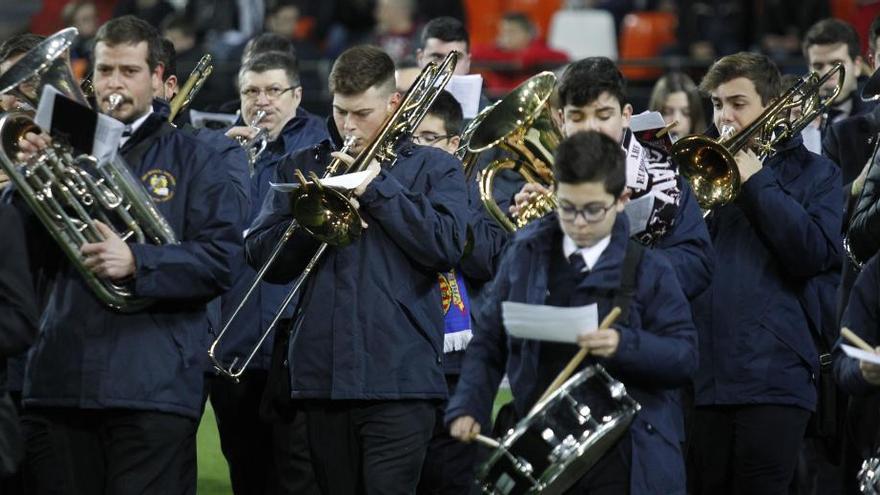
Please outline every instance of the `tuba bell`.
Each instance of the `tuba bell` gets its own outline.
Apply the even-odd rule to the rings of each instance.
[[[512,222],[495,202],[493,194],[495,177],[502,171],[511,170],[523,176],[527,182],[534,183],[549,187],[555,184],[552,171],[553,152],[563,138],[562,133],[552,115],[548,101],[554,90],[556,78],[552,72],[543,72],[528,79],[501,100],[483,110],[462,134],[468,154],[464,157],[469,174],[478,154],[496,146],[514,157],[494,160],[479,174],[478,178],[481,198],[487,210],[498,223],[511,232],[548,213],[557,205],[552,195],[539,195],[519,211]]]
[[[769,105],[755,121],[737,133],[732,132],[733,128],[721,129],[722,137],[717,140],[701,135],[692,135],[676,141],[671,150],[671,156],[681,174],[688,179],[702,209],[709,211],[733,201],[739,193],[741,181],[734,155],[746,147],[754,148],[760,160],[773,155],[778,144],[796,135],[811,122],[825,113],[840,92],[845,74],[843,64],[837,63],[821,78],[814,72],[803,77]],[[822,85],[836,75],[838,80],[834,91],[823,98],[821,94]],[[796,111],[798,115],[792,115],[792,111]]]
[[[137,311],[152,301],[135,296],[130,288],[94,274],[84,265],[80,250],[83,244],[103,241],[104,237],[96,227],[96,221],[100,221],[115,229],[123,240],[142,243],[175,244],[177,240],[173,231],[119,155],[102,162],[92,156],[78,153],[70,146],[57,139],[46,149],[34,156],[23,160],[19,158],[19,141],[29,132],[40,132],[30,113],[15,111],[0,115],[0,169],[8,175],[18,192],[95,294],[105,305],[120,311]],[[9,93],[37,108],[43,88],[50,84],[65,96],[87,106],[86,99],[74,79],[67,62],[67,50],[77,33],[76,28],[68,28],[51,36],[29,51],[0,78],[0,94]],[[121,95],[111,95],[111,106],[115,102],[121,101]]]

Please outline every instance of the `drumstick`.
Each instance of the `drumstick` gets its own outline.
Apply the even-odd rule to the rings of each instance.
[[[478,434],[473,437],[473,440],[490,448],[495,449],[499,448],[501,445],[498,441],[490,437],[484,435]]]
[[[583,346],[554,380],[536,403],[540,403],[550,395],[570,377],[576,369],[586,357],[589,351],[588,347]],[[605,317],[599,326],[598,330],[608,329],[621,314],[621,309],[615,306]]]
[[[874,347],[872,347],[861,338],[849,329],[844,326],[841,330],[841,335],[845,338],[851,343],[864,350],[871,353],[875,353]]]

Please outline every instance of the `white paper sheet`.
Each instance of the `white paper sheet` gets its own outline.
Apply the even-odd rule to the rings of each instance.
[[[94,136],[92,154],[100,164],[108,162],[117,153],[125,125],[109,115],[98,113],[97,123]],[[56,95],[64,95],[58,90],[50,85],[46,85],[43,89],[38,108],[35,115],[35,123],[47,132],[51,129],[52,117]]]
[[[234,125],[238,118],[237,114],[218,113],[210,112],[204,112],[190,109],[190,120],[193,127],[198,128],[204,128],[208,122],[216,122],[221,123],[226,127]]]
[[[596,304],[578,307],[562,307],[526,304],[508,301],[503,301],[502,306],[502,319],[508,334],[519,338],[569,343],[576,343],[578,335],[596,330],[598,326],[598,310]]]
[[[847,356],[864,361],[880,365],[880,355],[874,353],[870,353],[859,348],[855,347],[845,344],[841,344],[841,348]]]
[[[348,190],[353,189],[360,185],[366,178],[370,172],[368,170],[359,172],[335,176],[324,179],[320,179],[320,183],[324,186]],[[302,185],[298,182],[290,183],[277,183],[269,182],[272,188],[281,192],[290,192],[297,189]]]
[[[452,94],[462,107],[463,119],[473,119],[477,114],[479,110],[479,104],[482,87],[482,76],[478,74],[470,74],[468,75],[453,75],[450,80],[445,89]]]
[[[640,132],[646,130],[660,129],[666,126],[666,124],[661,114],[656,111],[646,111],[633,116],[630,123],[630,127],[633,132]]]
[[[624,211],[628,218],[630,229],[630,236],[645,231],[652,212],[654,202],[654,198],[653,194],[649,193],[626,203]]]

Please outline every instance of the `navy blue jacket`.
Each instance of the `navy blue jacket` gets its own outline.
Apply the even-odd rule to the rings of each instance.
[[[638,272],[635,294],[631,302],[629,322],[618,321],[614,326],[621,334],[617,353],[610,359],[588,359],[584,365],[600,362],[614,377],[625,383],[628,393],[643,406],[631,427],[632,451],[631,493],[685,493],[685,477],[681,446],[684,436],[678,388],[688,383],[697,366],[696,334],[687,300],[668,261],[652,250],[645,250]],[[554,212],[519,232],[509,244],[490,290],[487,303],[476,314],[481,329],[469,346],[457,390],[447,408],[446,423],[464,415],[470,415],[483,425],[489,425],[493,399],[505,370],[509,379],[518,416],[525,417],[530,408],[577,351],[577,347],[509,337],[503,328],[501,304],[504,300],[544,305],[548,287],[549,269],[554,249],[561,249],[558,219]],[[614,292],[620,287],[622,263],[629,239],[626,215],[618,215],[609,244],[593,268],[577,286],[571,302],[575,306],[597,303],[600,317],[611,311]]]
[[[359,199],[362,216],[369,226],[358,240],[343,248],[329,248],[311,276],[296,311],[289,355],[292,398],[375,399],[445,398],[446,384],[443,374],[443,321],[437,273],[451,268],[460,261],[465,246],[469,204],[461,164],[441,149],[416,146],[406,140],[397,147],[399,158],[394,168],[383,169]],[[288,196],[272,191],[247,238],[248,263],[260,267],[291,218]],[[302,230],[296,231],[266,278],[284,284],[298,275],[315,251],[318,243]],[[332,149],[328,140],[315,147],[297,152],[278,168],[278,182],[294,182],[294,167],[322,175]]]
[[[815,377],[818,370],[818,355],[810,331],[818,331],[833,312],[834,291],[842,254],[840,193],[841,171],[826,158],[808,152],[798,136],[781,145],[778,153],[765,161],[762,169],[745,182],[736,201],[713,211],[709,227],[718,261],[712,283],[708,291],[694,302],[695,321],[700,332],[700,368],[695,381],[696,405],[743,404],[769,404],[792,405],[813,411],[816,403]]]
[[[158,138],[146,151],[140,163],[128,163],[135,177],[140,179],[181,242],[177,245],[130,244],[137,267],[131,285],[135,295],[157,299],[148,309],[126,315],[107,308],[92,294],[76,271],[65,260],[55,278],[41,323],[40,334],[30,356],[23,391],[25,407],[40,406],[77,407],[87,409],[119,408],[161,411],[197,418],[201,416],[204,372],[202,365],[210,334],[207,303],[232,286],[232,261],[241,257],[243,212],[235,207],[241,197],[228,177],[218,153],[185,131],[174,130]],[[154,112],[121,151],[125,155],[137,142],[153,132],[165,118]],[[56,248],[44,253],[31,253],[38,256],[59,256]],[[54,248],[50,240],[43,245]],[[168,189],[157,188],[160,182]]]
[[[314,145],[328,138],[328,134],[324,121],[299,107],[294,117],[284,126],[277,140],[269,145],[255,163],[253,175],[247,178],[250,200],[247,206],[247,226],[255,220],[270,189],[270,183],[275,177],[277,166],[291,152]],[[231,363],[235,357],[245,358],[273,319],[282,301],[289,291],[291,286],[261,282],[246,305],[231,324],[219,348],[218,355],[222,363]],[[237,268],[235,282],[231,290],[221,297],[222,320],[225,324],[241,301],[256,276],[256,271],[243,262]],[[250,365],[252,369],[269,369],[274,331],[264,343]],[[292,317],[294,305],[290,305],[285,314],[286,319]]]
[[[693,300],[708,288],[712,278],[714,263],[714,252],[703,216],[689,183],[683,177],[677,176],[678,183],[681,193],[678,211],[672,229],[654,245],[654,249],[663,254],[674,268],[679,283],[688,299]]]

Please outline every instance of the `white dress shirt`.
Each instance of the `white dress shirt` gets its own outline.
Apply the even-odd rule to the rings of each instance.
[[[597,242],[597,243],[590,247],[579,248],[573,240],[568,236],[563,234],[563,253],[568,260],[571,255],[577,252],[583,257],[586,266],[584,271],[591,270],[601,255],[610,243],[610,234]]]

